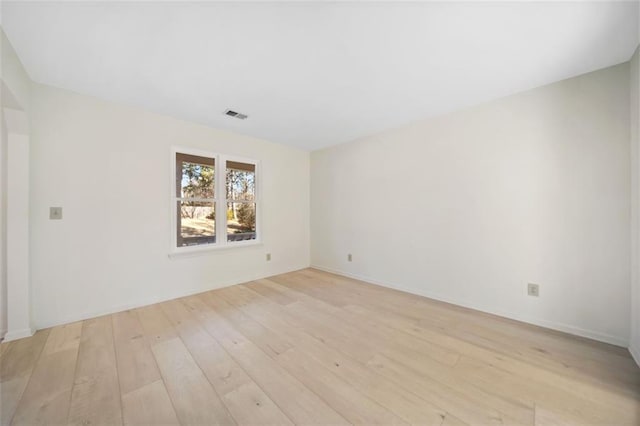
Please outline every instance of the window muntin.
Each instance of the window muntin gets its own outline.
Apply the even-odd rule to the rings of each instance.
[[[258,221],[257,161],[234,158],[183,149],[175,149],[173,160],[175,168],[175,179],[172,190],[174,202],[173,214],[173,252],[193,251],[208,248],[254,244],[258,241]]]

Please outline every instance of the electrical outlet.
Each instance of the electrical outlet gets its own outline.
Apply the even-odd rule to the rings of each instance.
[[[266,256],[266,261],[271,261],[271,253],[267,253]]]
[[[62,218],[62,207],[50,207],[50,220],[61,220]]]
[[[348,262],[352,262],[352,254],[348,254],[347,257]]]
[[[528,295],[531,296],[538,297],[539,295],[539,286],[538,284],[528,283],[527,289],[528,291]]]

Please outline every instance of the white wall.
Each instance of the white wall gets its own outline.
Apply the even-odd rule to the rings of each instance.
[[[8,160],[7,171],[6,203],[7,231],[5,235],[6,243],[6,260],[7,268],[6,272],[7,292],[6,300],[7,312],[7,332],[4,338],[8,341],[30,336],[36,331],[32,328],[30,282],[29,235],[29,144],[29,135],[26,131],[26,117],[23,111],[4,108],[3,114],[9,131],[7,143],[7,156]],[[17,130],[12,133],[11,129]]]
[[[14,108],[19,108],[29,112],[29,106],[31,86],[31,81],[20,60],[1,27],[0,26],[1,65],[1,78],[11,92],[12,101],[11,105],[2,105]],[[3,99],[5,94],[3,93]]]
[[[630,180],[629,63],[624,64],[383,133],[311,154],[311,203],[312,265],[419,294],[625,346],[629,345],[630,291]],[[527,282],[540,284],[540,298],[526,296]],[[353,262],[347,262],[347,253],[353,253]]]
[[[8,133],[4,115],[4,109],[0,102],[0,235],[2,236],[0,240],[0,339],[4,337],[7,331],[7,243],[6,239],[7,231],[7,223],[6,219],[7,215],[7,169],[8,163],[7,159],[8,145]]]
[[[28,117],[31,81],[4,32],[0,29],[1,64],[0,69],[0,122],[2,128],[0,132],[0,187],[1,191],[0,204],[0,339],[11,340],[27,336],[32,333],[30,314],[29,254],[28,239],[28,195],[29,191],[28,180],[23,179],[23,174],[29,174],[29,126]]]
[[[632,205],[631,212],[631,234],[632,238],[631,255],[631,332],[630,351],[640,366],[640,136],[640,48],[637,49],[630,62],[630,100],[631,146],[631,201]]]
[[[159,301],[309,266],[309,153],[245,136],[229,133],[42,85],[34,84],[32,91],[31,204],[31,243],[32,281],[35,323],[38,328]],[[239,248],[182,258],[169,258],[170,240],[170,147],[176,145],[253,158],[261,161],[263,225],[264,246]],[[48,220],[49,206],[63,206],[63,221]],[[272,262],[264,261],[267,252],[272,254]]]

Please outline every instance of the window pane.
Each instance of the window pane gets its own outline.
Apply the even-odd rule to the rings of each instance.
[[[255,201],[255,165],[251,164],[229,161],[227,161],[226,182],[227,200],[236,200]]]
[[[186,246],[215,243],[215,204],[211,203],[187,201],[177,201],[177,215],[178,219],[177,224],[177,231],[178,235],[177,242],[178,247]]]
[[[227,241],[237,241],[252,240],[256,239],[256,203],[227,203]]]
[[[176,171],[177,175],[176,196],[183,198],[214,198],[214,159],[178,153],[176,155]]]

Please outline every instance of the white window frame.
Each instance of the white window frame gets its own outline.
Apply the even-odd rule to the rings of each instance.
[[[171,240],[170,256],[185,254],[195,254],[214,250],[229,249],[251,246],[262,245],[262,223],[261,192],[260,161],[243,157],[221,154],[185,147],[172,147],[171,152],[170,209],[171,213]],[[214,159],[214,199],[209,201],[214,201],[216,214],[215,227],[216,243],[178,247],[177,242],[177,202],[182,198],[177,196],[176,167],[176,157],[178,153],[210,158]],[[251,164],[255,166],[255,191],[254,202],[256,206],[256,238],[252,240],[229,242],[227,238],[227,203],[226,184],[226,165],[227,161]]]

